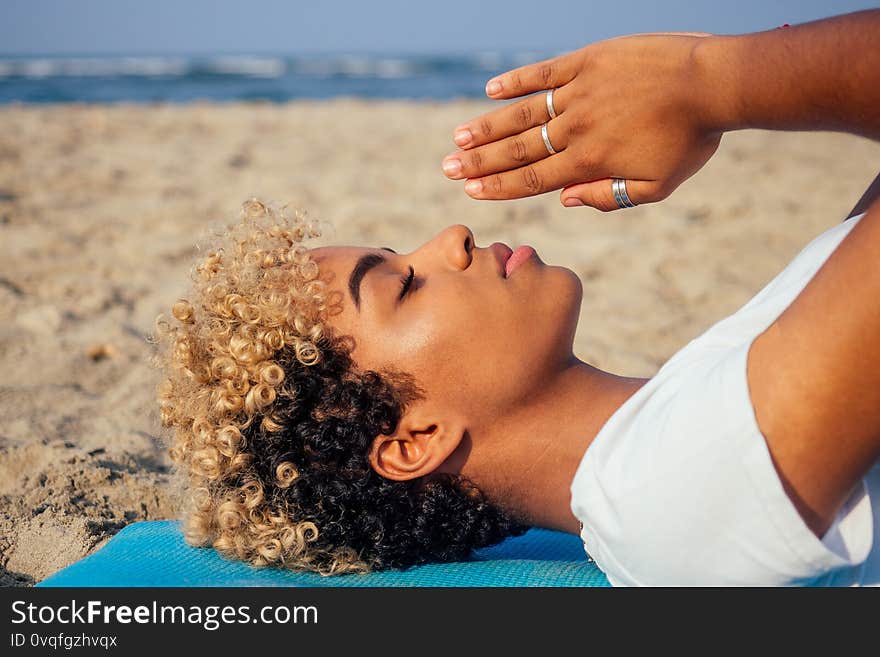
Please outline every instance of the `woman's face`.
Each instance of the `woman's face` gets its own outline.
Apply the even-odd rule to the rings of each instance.
[[[492,419],[544,387],[545,382],[570,361],[582,294],[581,282],[575,273],[563,267],[545,265],[536,254],[520,264],[506,278],[505,263],[511,249],[500,243],[478,248],[471,230],[462,224],[448,227],[413,252],[399,254],[380,248],[333,246],[311,249],[310,254],[318,264],[322,279],[342,296],[328,322],[336,333],[354,337],[353,357],[360,370],[399,370],[413,375],[434,409],[452,412],[470,424]],[[409,276],[411,266],[415,277],[401,299],[402,284]]]

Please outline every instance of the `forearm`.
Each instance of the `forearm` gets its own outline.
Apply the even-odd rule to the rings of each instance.
[[[697,45],[695,55],[702,86],[706,91],[702,100],[706,126],[719,131],[753,128],[784,130],[831,130],[849,132],[880,140],[880,10],[868,10],[781,29],[743,35],[706,37]]]

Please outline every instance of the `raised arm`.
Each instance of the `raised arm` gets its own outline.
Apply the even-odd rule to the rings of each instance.
[[[758,426],[764,436],[783,486],[809,527],[821,537],[856,484],[880,457],[880,200],[876,200],[799,295],[771,326],[753,341],[748,357],[747,377]]]
[[[724,131],[746,128],[758,128],[784,130],[832,130],[853,133],[880,140],[880,10],[867,10],[780,29],[744,35],[714,37],[697,42],[694,59],[703,67],[706,78],[714,81],[713,92],[701,100],[708,111],[704,121],[713,128]]]
[[[475,199],[511,199],[562,189],[563,205],[589,205],[605,211],[619,209],[612,192],[611,177],[626,178],[629,197],[636,203],[659,202],[706,163],[717,148],[724,131],[751,127],[793,130],[841,130],[880,139],[880,10],[868,10],[785,28],[736,36],[672,33],[626,36],[595,43],[572,53],[505,73],[489,81],[486,94],[495,99],[512,99],[553,88],[556,119],[549,116],[545,93],[534,94],[461,124],[454,130],[454,140],[461,149],[444,158],[443,170],[450,179],[468,179],[464,190]],[[543,141],[540,126],[545,123],[555,154],[550,154]]]

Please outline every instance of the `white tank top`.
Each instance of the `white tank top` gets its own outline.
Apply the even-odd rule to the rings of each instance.
[[[571,510],[582,523],[585,548],[613,585],[880,585],[880,462],[856,487],[821,540],[806,525],[782,487],[754,414],[747,386],[746,360],[750,344],[790,305],[863,214],[829,228],[807,245],[784,270],[738,311],[717,323],[672,356],[663,367],[609,418],[587,450],[571,484]]]

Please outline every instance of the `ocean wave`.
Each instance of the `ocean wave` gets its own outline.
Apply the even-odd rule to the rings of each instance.
[[[255,78],[276,78],[288,75],[332,78],[336,77],[397,79],[422,75],[498,72],[508,67],[518,66],[541,58],[539,53],[525,52],[503,54],[498,52],[482,52],[464,55],[415,55],[401,56],[367,55],[260,56],[256,55],[232,55],[187,57],[183,56],[65,57],[40,57],[0,58],[0,79],[9,78],[41,79],[75,77],[196,77],[211,76]]]
[[[57,77],[100,77],[123,76],[180,76],[188,74],[189,64],[184,58],[153,57],[119,57],[117,58],[37,58],[0,60],[0,77],[48,78]]]
[[[287,64],[284,59],[276,57],[246,57],[225,56],[213,58],[203,62],[191,62],[188,73],[196,75],[203,73],[219,75],[270,78],[280,77],[287,73]]]
[[[485,98],[484,85],[489,77],[519,65],[542,58],[539,53],[485,51],[476,53],[403,55],[397,54],[238,54],[98,57],[94,56],[0,56],[0,103],[131,102],[190,102],[201,99],[215,101],[256,101],[283,102],[300,99],[323,99],[339,97],[422,99]]]
[[[335,77],[370,78],[395,79],[431,72],[431,66],[426,66],[424,61],[401,58],[385,58],[354,56],[337,56],[339,57],[305,58],[292,59],[288,63],[290,72],[299,75],[330,78]]]

